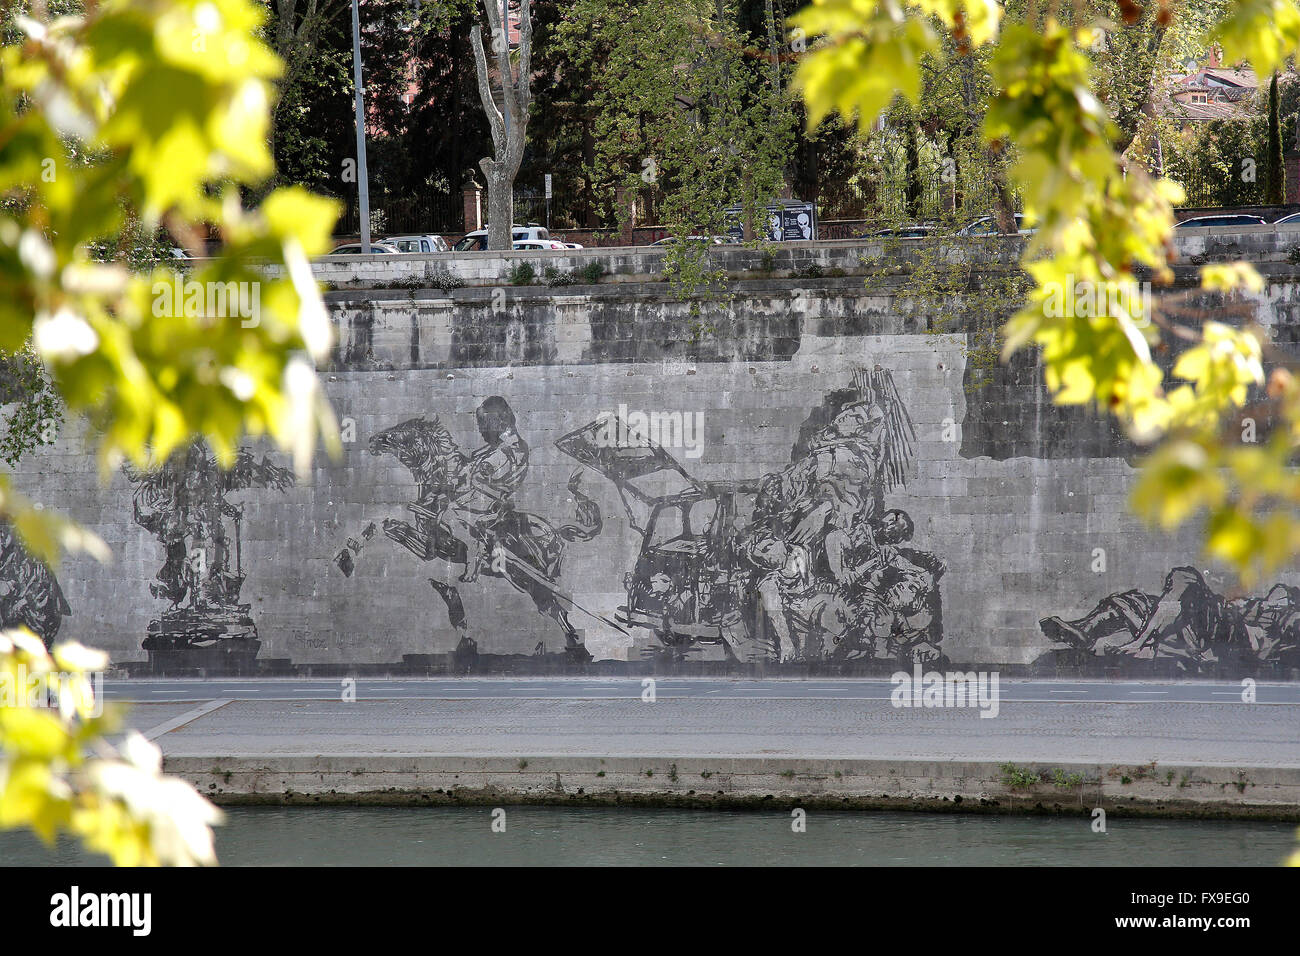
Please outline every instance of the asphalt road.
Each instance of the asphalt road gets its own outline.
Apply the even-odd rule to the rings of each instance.
[[[411,700],[641,700],[644,679],[638,678],[362,678],[355,681],[356,701]],[[1000,680],[1000,700],[1005,703],[1071,704],[1076,703],[1213,704],[1242,704],[1241,683],[1195,681],[1183,682]],[[345,683],[339,679],[256,678],[248,679],[155,679],[105,680],[104,698],[126,702],[255,701],[342,700]],[[894,685],[882,679],[796,679],[738,680],[697,678],[655,679],[654,692],[657,699],[888,701]],[[1300,707],[1300,684],[1257,683],[1255,705]],[[1300,713],[1285,718],[1293,721],[1300,738]]]
[[[887,700],[665,698],[649,703],[633,699],[517,698],[366,700],[350,703],[333,700],[221,700],[202,703],[144,703],[133,705],[129,718],[169,756],[231,756],[269,760],[295,755],[522,757],[778,757],[953,761],[1047,761],[1184,764],[1253,767],[1300,767],[1300,711],[1293,706],[1191,703],[1003,702],[995,719],[985,719],[976,708],[896,708]]]
[[[1293,801],[1275,777],[1300,769],[1300,685],[1259,684],[1255,703],[1242,702],[1240,685],[1229,683],[1000,680],[996,713],[976,707],[898,707],[889,698],[894,686],[887,680],[760,680],[656,679],[653,702],[644,699],[641,678],[358,679],[353,700],[340,679],[136,680],[107,683],[107,698],[130,703],[127,721],[159,745],[168,761],[189,761],[189,770],[200,775],[227,757],[256,766],[230,785],[252,791],[360,786],[354,772],[370,773],[373,788],[404,786],[421,773],[437,787],[479,761],[506,760],[511,769],[556,760],[554,772],[577,773],[585,761],[654,758],[664,768],[679,760],[726,760],[737,775],[776,759],[884,761],[912,773],[917,762],[947,780],[954,762],[995,768],[1005,762],[1092,764],[1114,768],[1205,767],[1247,774],[1252,798]],[[329,770],[335,760],[354,761],[353,771]],[[325,762],[308,773],[296,764],[304,760]],[[1223,798],[1223,786],[1206,784],[1210,797]]]

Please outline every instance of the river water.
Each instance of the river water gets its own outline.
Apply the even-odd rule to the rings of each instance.
[[[794,832],[789,810],[737,812],[615,808],[567,808],[508,806],[495,813],[492,807],[330,808],[231,808],[217,835],[218,857],[225,866],[625,865],[833,865],[858,866],[953,865],[1206,866],[1276,866],[1297,844],[1294,823],[1108,819],[1106,833],[1094,832],[1089,818],[874,812],[808,811],[803,832]],[[0,865],[71,865],[103,862],[65,841],[50,851],[27,833],[0,832]]]

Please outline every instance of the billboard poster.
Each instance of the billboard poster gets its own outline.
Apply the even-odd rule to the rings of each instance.
[[[815,204],[798,200],[785,200],[767,207],[766,241],[774,242],[804,240],[817,239],[817,221]],[[737,240],[743,239],[742,211],[739,205],[728,208],[728,235]],[[761,222],[755,222],[756,232],[761,228]]]

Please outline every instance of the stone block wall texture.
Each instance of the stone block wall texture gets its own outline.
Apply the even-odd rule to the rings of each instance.
[[[195,586],[175,602],[150,590],[186,577],[165,567],[164,536],[142,527],[133,509],[140,485],[119,472],[102,485],[85,436],[70,425],[56,445],[32,455],[14,478],[19,489],[97,532],[114,551],[110,567],[73,555],[56,570],[67,608],[58,635],[108,649],[116,662],[144,662],[146,633],[198,601],[190,623],[227,614],[223,641],[252,619],[261,657],[307,665],[380,665],[412,655],[451,660],[456,651],[557,660],[639,661],[657,657],[729,666],[883,668],[921,662],[1073,673],[1297,676],[1292,590],[1275,591],[1264,604],[1235,603],[1231,577],[1201,561],[1195,531],[1169,536],[1147,530],[1126,509],[1135,474],[1126,445],[1105,424],[1050,406],[1032,357],[1019,360],[983,389],[969,389],[965,335],[930,331],[924,316],[850,278],[790,289],[791,282],[750,282],[694,319],[657,284],[579,290],[509,289],[504,300],[490,289],[331,296],[339,339],[334,364],[321,373],[345,435],[342,458],[319,456],[311,475],[286,488],[249,487],[224,494],[241,512],[237,560],[227,552],[225,567],[246,577],[236,591],[214,599]],[[604,416],[680,413],[702,427],[697,444],[655,434],[663,448],[731,523],[680,535],[642,536],[652,499],[690,486],[669,467],[643,478],[648,504],[555,443]],[[1290,327],[1297,286],[1277,278],[1255,304],[1268,326]],[[491,525],[492,505],[465,488],[470,473],[510,499],[514,514]],[[173,537],[216,564],[209,532]],[[477,580],[468,581],[455,542],[482,553]],[[847,549],[838,573],[826,554],[840,520]],[[898,509],[911,518],[910,538],[885,513]],[[272,449],[249,447],[254,456],[287,465]],[[546,528],[584,527],[572,541]],[[514,416],[514,434],[500,416],[502,399]],[[233,551],[233,518],[222,533]],[[892,461],[901,480],[885,480]]]

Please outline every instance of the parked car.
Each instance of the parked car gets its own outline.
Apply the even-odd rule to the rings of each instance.
[[[451,251],[450,245],[441,235],[411,235],[385,238],[383,242],[394,246],[402,253],[418,253],[447,252]]]
[[[331,251],[328,255],[362,255],[362,247],[360,242],[344,243]],[[370,244],[371,254],[399,254],[400,249],[383,241],[372,241]]]
[[[522,250],[544,250],[548,251],[557,250],[564,250],[569,248],[566,244],[557,240],[545,239],[527,239],[523,240],[518,240],[513,243],[513,249],[517,251]]]
[[[958,231],[958,235],[969,236],[994,236],[1002,234],[996,218],[991,216],[981,216]],[[1015,219],[1019,235],[1024,236],[1030,235],[1036,230],[1025,226],[1023,214],[1015,213]]]
[[[141,247],[133,248],[129,258],[139,261],[147,260],[156,257],[160,259],[172,258],[177,259],[188,259],[193,258],[184,248],[177,246],[172,246],[164,250],[160,248],[157,252]]]
[[[1265,220],[1259,216],[1240,214],[1224,214],[1222,215],[1200,216],[1187,219],[1175,224],[1175,228],[1228,227],[1262,225],[1267,224]]]
[[[1300,224],[1300,212],[1296,212],[1282,217],[1276,220],[1274,224]]]
[[[722,236],[718,235],[712,236],[693,235],[685,237],[685,241],[717,245],[730,244],[735,244],[736,240],[729,236]],[[666,236],[650,244],[656,246],[671,245],[683,240],[675,236]]]
[[[452,246],[453,251],[478,251],[487,249],[487,228],[469,232]],[[531,223],[527,225],[514,224],[512,228],[512,241],[516,242],[528,240],[552,240],[546,228]]]
[[[857,238],[865,239],[885,237],[890,237],[904,239],[917,239],[924,238],[937,232],[937,226],[921,224],[915,224],[892,228],[888,228],[862,234]]]
[[[563,244],[566,248],[573,249],[581,249],[585,247],[583,245],[578,243],[564,242]]]

